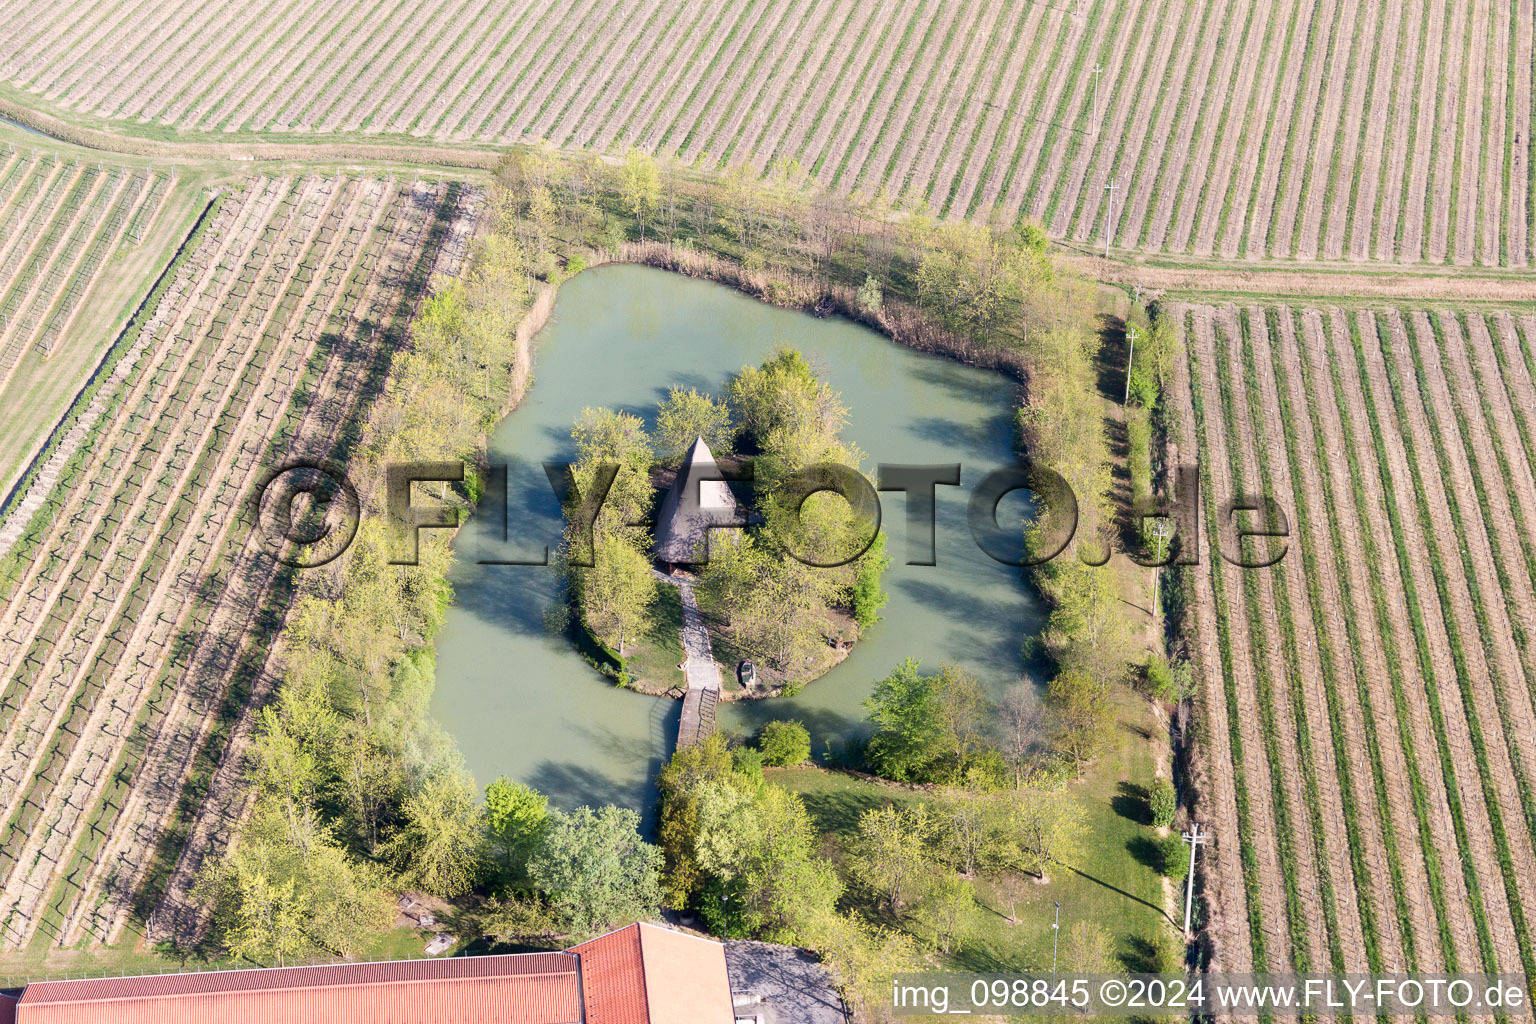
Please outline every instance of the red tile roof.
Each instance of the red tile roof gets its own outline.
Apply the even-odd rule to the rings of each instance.
[[[647,1000],[639,925],[635,925],[600,937],[574,947],[570,950],[581,957],[582,987],[588,1024],[651,1024]]]
[[[579,961],[567,952],[289,968],[225,971],[128,978],[33,983],[23,992],[18,1014],[20,1024],[101,1024],[244,1024],[251,1021],[281,1021],[285,1024],[329,1024],[340,1021],[385,1024],[581,1024]]]
[[[583,989],[587,1014],[586,1024],[733,1024],[734,1014],[723,946],[719,943],[643,922],[605,935],[571,949],[581,957]]]

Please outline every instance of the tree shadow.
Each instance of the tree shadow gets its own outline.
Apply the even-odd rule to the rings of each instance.
[[[1138,835],[1127,841],[1126,849],[1138,863],[1155,871],[1161,871],[1163,867],[1163,856],[1161,847],[1148,835]]]
[[[1152,825],[1152,818],[1148,790],[1141,785],[1122,780],[1118,785],[1119,793],[1111,799],[1111,806],[1118,814],[1138,824]]]

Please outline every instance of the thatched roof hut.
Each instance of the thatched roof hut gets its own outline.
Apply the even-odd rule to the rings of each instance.
[[[707,561],[707,540],[710,527],[741,524],[743,520],[736,498],[723,478],[712,452],[702,438],[697,438],[689,448],[672,486],[663,499],[658,516],[655,537],[656,561],[669,565],[686,565],[701,564]]]

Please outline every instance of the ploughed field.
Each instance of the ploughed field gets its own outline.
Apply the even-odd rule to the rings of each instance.
[[[1203,777],[1197,779],[1200,820],[1218,823],[1206,888],[1218,964],[1226,970],[1533,972],[1536,871],[1536,599],[1536,320],[1527,312],[1253,306],[1175,306],[1189,357],[1177,389],[1179,445],[1201,453],[1203,528],[1214,536],[1219,504],[1235,494],[1267,493],[1279,500],[1290,520],[1289,550],[1275,568],[1242,571],[1203,547],[1201,567],[1185,571],[1193,653],[1202,677]]]
[[[465,225],[479,207],[479,193],[453,186],[371,178],[255,177],[217,197],[133,325],[95,398],[92,426],[53,454],[53,472],[28,495],[27,523],[7,533],[0,556],[0,949],[117,940],[135,908],[162,933],[171,926],[202,857],[229,835],[249,796],[238,777],[239,752],[255,705],[270,688],[270,640],[291,594],[289,581],[253,542],[247,499],[262,472],[285,459],[344,458],[431,272],[454,272],[465,256]],[[44,163],[25,172],[90,204],[98,193],[139,195],[134,208],[149,202],[153,181]]]
[[[1107,228],[1120,249],[1245,259],[1279,258],[1529,266],[1536,243],[1533,0],[1239,0],[993,0],[858,2],[854,0],[576,0],[572,3],[435,0],[414,4],[329,0],[184,5],[169,0],[2,0],[0,77],[13,95],[66,117],[144,134],[388,136],[482,143],[547,140],[560,147],[619,151],[632,145],[704,165],[747,164],[758,171],[792,157],[824,185],[954,217],[1033,216],[1056,236],[1101,245]]]

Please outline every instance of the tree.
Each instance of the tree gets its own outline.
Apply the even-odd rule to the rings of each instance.
[[[978,862],[983,858],[992,839],[988,825],[988,807],[984,800],[965,793],[958,793],[947,797],[940,805],[940,820],[945,849],[951,851],[957,868],[965,878],[973,876]]]
[[[1101,748],[1113,719],[1113,713],[1108,686],[1084,671],[1072,669],[1059,673],[1048,685],[1053,714],[1057,723],[1056,740],[1058,748],[1080,768],[1092,759]]]
[[[868,811],[860,816],[855,860],[856,870],[866,886],[881,897],[890,911],[897,912],[917,890],[932,861],[927,844],[934,833],[934,824],[924,804],[901,808],[888,804]]]
[[[1010,685],[998,707],[998,718],[1002,743],[1001,752],[1013,770],[1015,789],[1021,785],[1025,765],[1039,738],[1043,721],[1043,707],[1033,684],[1026,680],[1021,680]]]
[[[548,824],[529,861],[528,874],[535,888],[542,892],[569,933],[588,935],[619,922],[656,916],[661,902],[661,850],[639,837],[639,815],[627,809],[607,805],[597,810],[583,806],[568,814],[557,811],[550,813]]]
[[[598,638],[623,656],[627,645],[650,629],[659,585],[653,574],[649,560],[624,537],[600,532],[594,540],[594,566],[574,569],[574,577],[587,625]]]
[[[1189,866],[1188,846],[1180,834],[1172,833],[1161,838],[1158,844],[1162,865],[1162,873],[1176,884],[1181,884],[1187,879]]]
[[[650,512],[656,496],[648,478],[654,454],[642,420],[635,416],[605,408],[583,408],[573,427],[572,436],[577,448],[577,460],[571,470],[584,501],[594,498],[594,486],[603,463],[616,463],[618,468],[593,527],[599,532],[634,535],[632,524],[640,523]]]
[[[529,854],[537,843],[548,818],[547,798],[530,787],[512,781],[503,774],[487,786],[485,802],[487,825],[497,851],[500,869],[507,878],[522,870]]]
[[[856,294],[856,303],[858,308],[868,316],[877,316],[883,307],[883,291],[880,281],[872,275],[867,275],[865,281],[859,288]]]
[[[1062,790],[1036,789],[998,795],[992,803],[992,830],[996,839],[995,854],[1004,865],[1036,876],[1042,881],[1048,880],[1046,872],[1052,863],[1064,862],[1078,856],[1081,844],[1087,832],[1086,818],[1082,807]]]
[[[760,732],[758,739],[758,748],[762,754],[764,764],[771,767],[781,767],[797,765],[809,759],[811,748],[810,734],[801,722],[780,720],[767,723]]]
[[[882,584],[883,575],[890,565],[892,560],[885,554],[885,535],[883,531],[878,534],[868,550],[858,559],[854,585],[851,593],[853,615],[861,630],[869,628],[879,621],[879,612],[889,600]]]
[[[777,786],[748,787],[717,782],[706,784],[699,796],[699,821],[696,849],[699,862],[710,877],[701,910],[714,932],[734,937],[755,936],[782,943],[799,944],[815,923],[832,914],[843,889],[834,868],[816,853],[817,833],[799,796]]]
[[[972,884],[964,879],[941,871],[933,878],[919,906],[919,915],[932,931],[934,943],[943,954],[948,955],[961,938],[967,915],[975,903],[975,893]]]
[[[624,207],[635,220],[640,230],[640,237],[644,240],[646,227],[660,205],[661,191],[659,171],[654,159],[639,149],[631,149],[624,162],[620,175],[620,190]]]
[[[666,906],[676,910],[686,909],[705,880],[706,872],[699,862],[696,849],[699,829],[699,798],[706,785],[713,782],[741,784],[732,752],[721,734],[713,733],[702,743],[677,749],[658,777],[661,805],[659,835],[665,859],[664,894]]]
[[[461,773],[441,773],[427,778],[418,791],[406,800],[402,810],[404,822],[388,845],[389,853],[411,883],[434,895],[449,898],[468,892],[475,884],[482,870],[485,847],[484,811],[478,804],[472,779]]]
[[[865,702],[869,720],[877,729],[868,746],[867,756],[873,770],[883,777],[899,781],[911,781],[923,778],[926,769],[937,756],[943,737],[938,698],[930,678],[920,675],[917,660],[908,658],[890,675],[876,683],[873,694]]]
[[[1160,777],[1152,784],[1149,800],[1154,827],[1166,828],[1172,825],[1177,809],[1177,794],[1175,788],[1170,780]]]
[[[352,863],[323,826],[315,825],[303,845],[293,843],[286,812],[269,796],[261,798],[239,842],[225,856],[207,862],[193,889],[194,900],[213,909],[216,940],[231,957],[280,966],[300,956],[356,956],[371,937],[387,927],[395,911],[383,874],[370,865]]]
[[[988,748],[993,710],[978,679],[956,666],[944,666],[936,676],[922,676],[917,662],[908,658],[892,675],[878,682],[871,697],[864,703],[877,730],[869,743],[867,756],[876,773],[898,781],[964,781],[968,767]]]
[[[657,412],[656,448],[659,461],[670,464],[679,462],[696,439],[701,437],[717,457],[729,453],[735,433],[727,404],[695,389],[672,386],[667,399]]]
[[[1079,920],[1073,924],[1062,944],[1063,951],[1062,966],[1064,972],[1072,974],[1101,974],[1110,972],[1113,965],[1114,940],[1110,933],[1095,923],[1087,920]]]

